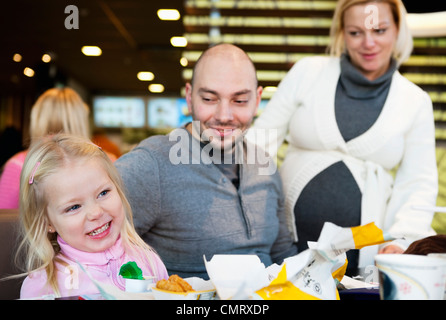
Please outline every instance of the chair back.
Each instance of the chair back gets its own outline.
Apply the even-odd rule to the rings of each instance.
[[[14,260],[18,243],[19,213],[19,209],[0,209],[0,279],[12,275],[18,274],[21,272],[15,265]],[[24,279],[24,277],[6,280],[0,280],[0,299],[5,300],[18,299],[20,296],[20,291],[21,285]]]

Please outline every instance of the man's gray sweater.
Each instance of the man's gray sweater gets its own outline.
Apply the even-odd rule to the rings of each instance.
[[[214,254],[256,254],[266,266],[274,262],[281,263],[284,258],[296,254],[296,248],[293,243],[285,221],[281,179],[276,169],[270,174],[259,174],[260,164],[247,163],[245,154],[239,168],[239,187],[237,188],[211,160],[197,140],[190,135],[185,128],[178,128],[169,135],[150,137],[141,142],[135,149],[119,158],[115,163],[123,179],[133,212],[135,228],[143,239],[157,251],[165,264],[169,274],[177,274],[183,277],[196,276],[207,279],[203,256],[209,261]],[[246,144],[243,150],[247,151]]]

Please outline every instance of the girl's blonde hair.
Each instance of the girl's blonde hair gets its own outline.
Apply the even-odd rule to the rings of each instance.
[[[90,136],[89,119],[89,108],[78,94],[70,88],[53,88],[46,91],[40,96],[32,107],[30,119],[30,135],[31,141],[49,134],[55,134],[62,132],[88,137]]]
[[[67,161],[81,161],[98,160],[104,168],[111,180],[115,185],[123,204],[125,212],[125,217],[121,233],[122,242],[127,253],[134,254],[146,258],[154,275],[159,278],[160,274],[147,254],[155,251],[141,239],[134,229],[131,207],[125,195],[122,181],[119,173],[107,155],[87,138],[66,134],[59,134],[39,139],[32,143],[28,153],[21,173],[20,190],[20,216],[23,240],[20,244],[17,257],[26,257],[25,265],[27,274],[40,269],[46,269],[48,283],[57,295],[59,294],[55,262],[62,262],[55,257],[60,250],[57,240],[57,234],[48,232],[49,220],[47,210],[47,198],[42,183],[46,178],[64,166]],[[25,250],[25,255],[20,253]]]
[[[411,55],[413,48],[413,40],[406,19],[407,12],[401,0],[339,0],[336,7],[333,18],[330,30],[330,43],[328,47],[328,52],[333,56],[339,56],[345,52],[344,27],[344,14],[347,9],[355,5],[361,5],[375,2],[376,3],[389,3],[395,23],[398,29],[398,33],[393,54],[398,66],[407,60]]]

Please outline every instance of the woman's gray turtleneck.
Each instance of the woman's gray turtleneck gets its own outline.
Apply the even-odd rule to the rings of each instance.
[[[386,100],[389,90],[393,74],[396,69],[396,62],[392,59],[390,66],[386,73],[378,78],[372,81],[366,78],[351,62],[349,57],[344,54],[341,58],[340,62],[341,66],[341,73],[336,90],[335,103],[335,115],[339,129],[345,141],[348,141],[362,134],[370,128],[378,118]]]

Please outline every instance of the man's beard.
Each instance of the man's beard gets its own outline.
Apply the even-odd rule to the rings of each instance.
[[[223,132],[219,131],[217,133],[215,129],[206,128],[200,132],[200,141],[205,144],[210,144],[214,148],[222,149],[219,152],[227,153],[231,153],[237,144],[243,141],[246,131],[242,131],[240,128],[223,130]]]

